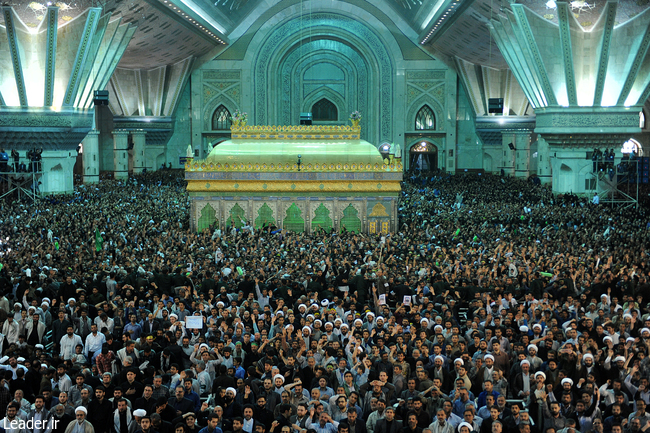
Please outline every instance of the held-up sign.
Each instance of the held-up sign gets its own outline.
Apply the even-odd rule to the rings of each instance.
[[[187,316],[185,319],[187,329],[202,329],[203,327],[203,320],[202,316]]]

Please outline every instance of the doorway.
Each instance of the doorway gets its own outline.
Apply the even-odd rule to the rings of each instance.
[[[409,154],[409,170],[430,171],[438,170],[438,150],[436,146],[427,140],[421,140],[411,146]]]

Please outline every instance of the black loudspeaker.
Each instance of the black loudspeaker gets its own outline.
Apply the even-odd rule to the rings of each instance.
[[[488,113],[492,113],[503,114],[503,98],[489,98],[488,101]]]
[[[509,150],[514,150],[512,151],[516,150],[514,145],[513,143],[509,143],[508,146],[511,149]]]
[[[308,113],[300,113],[300,125],[312,125],[312,113],[310,112]]]
[[[93,101],[95,106],[102,105],[109,105],[109,92],[106,90],[97,90],[95,91],[94,92],[94,97]]]

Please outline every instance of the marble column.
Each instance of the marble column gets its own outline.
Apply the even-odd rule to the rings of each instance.
[[[83,160],[83,180],[84,184],[88,184],[97,183],[99,180],[99,130],[91,130],[83,141],[83,152],[82,156]]]
[[[114,163],[114,179],[124,179],[128,178],[128,141],[129,131],[123,130],[113,130],[114,145],[113,149]]]
[[[530,174],[530,133],[516,133],[515,138],[515,177],[522,178],[528,178]]]
[[[502,132],[502,153],[503,153],[501,166],[498,168],[503,171],[506,176],[514,176],[515,172],[515,152],[516,134],[508,132]]]
[[[146,135],[146,131],[140,130],[132,131],[131,133],[133,141],[133,173],[136,174],[142,173],[142,171],[146,166],[145,151]]]
[[[548,184],[552,182],[552,176],[550,158],[550,150],[548,142],[542,137],[538,135],[538,165],[537,174],[542,184]]]

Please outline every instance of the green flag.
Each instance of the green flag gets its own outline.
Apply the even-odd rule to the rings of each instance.
[[[96,252],[97,252],[101,251],[103,244],[103,239],[98,229],[96,227],[95,238],[95,242]]]

